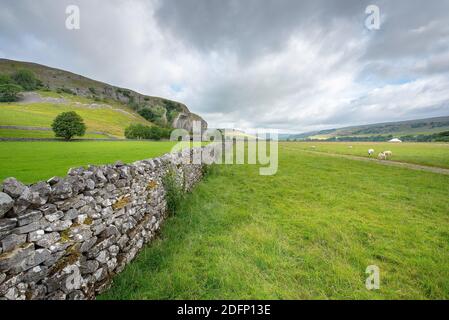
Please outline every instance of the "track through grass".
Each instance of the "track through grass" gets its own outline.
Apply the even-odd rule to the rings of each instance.
[[[378,153],[389,150],[393,152],[392,161],[397,161],[445,168],[449,168],[449,143],[389,143],[367,142],[284,142],[280,145],[287,147],[313,151],[333,153],[368,157],[368,149],[374,149],[375,153],[374,158],[377,158]]]

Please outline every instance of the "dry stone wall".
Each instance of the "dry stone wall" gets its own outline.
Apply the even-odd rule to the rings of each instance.
[[[92,299],[110,285],[113,276],[123,270],[126,264],[134,258],[143,245],[154,238],[166,216],[166,203],[163,177],[172,170],[177,176],[177,181],[184,190],[189,191],[203,177],[203,164],[190,164],[193,150],[187,150],[181,153],[167,154],[159,158],[140,161],[127,165],[117,161],[114,165],[94,166],[70,169],[67,176],[63,178],[54,177],[47,181],[27,186],[13,178],[9,178],[4,181],[0,195],[0,299]],[[209,151],[204,146],[202,152]]]

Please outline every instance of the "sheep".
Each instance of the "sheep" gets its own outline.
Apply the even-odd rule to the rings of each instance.
[[[368,151],[368,155],[371,156],[374,154],[375,150],[373,149],[369,149]]]
[[[383,152],[386,158],[391,157],[392,157],[393,154],[392,151],[385,151]]]
[[[378,154],[378,159],[381,160],[386,160],[386,157],[384,153],[382,152]]]

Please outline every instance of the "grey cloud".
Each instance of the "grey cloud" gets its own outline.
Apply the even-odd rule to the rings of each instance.
[[[314,26],[318,25],[320,29],[328,29],[336,19],[357,17],[363,16],[364,10],[369,1],[351,0],[337,1],[310,0],[306,1],[286,0],[231,0],[227,1],[219,0],[163,0],[156,12],[156,17],[163,30],[179,36],[182,40],[198,49],[203,51],[218,50],[232,50],[238,52],[240,58],[250,58],[282,49],[292,34],[299,32],[308,33],[313,33]]]
[[[168,0],[136,1],[66,0],[58,1],[0,0],[0,55],[8,58],[32,61],[72,71],[106,82],[131,88],[149,94],[180,100],[209,121],[212,126],[267,127],[293,131],[303,131],[334,126],[449,114],[449,24],[447,16],[449,1],[385,0],[304,1],[292,0]],[[78,4],[81,10],[81,31],[69,32],[64,28],[65,7],[69,4]],[[382,18],[381,30],[371,31],[364,29],[365,7],[370,4],[379,4]]]

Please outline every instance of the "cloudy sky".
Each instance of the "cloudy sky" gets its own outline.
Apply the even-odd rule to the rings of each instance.
[[[418,1],[408,0],[383,1],[343,0],[336,1],[264,0],[84,0],[57,1],[51,0],[0,0],[0,57],[35,62],[75,72],[97,80],[133,89],[142,93],[170,98],[187,104],[191,110],[204,117],[211,127],[274,128],[287,132],[297,132],[359,124],[449,115],[449,0]],[[68,4],[79,5],[81,18],[80,30],[67,30],[65,9]],[[380,8],[380,30],[369,30],[365,27],[366,7],[372,3]]]

